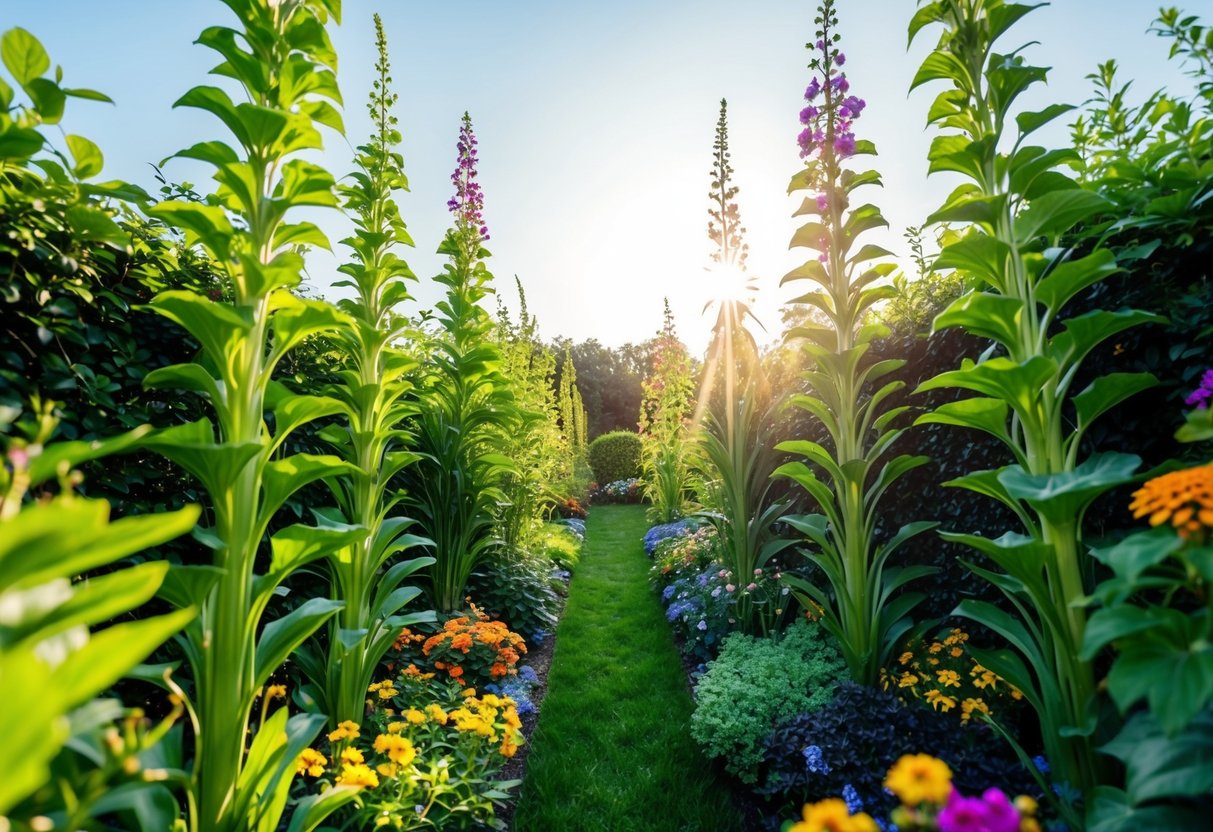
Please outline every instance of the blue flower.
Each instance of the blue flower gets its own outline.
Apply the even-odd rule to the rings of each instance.
[[[846,784],[842,791],[842,796],[850,813],[855,814],[863,810],[863,801],[854,787],[850,784]]]
[[[824,775],[830,773],[830,766],[823,760],[821,748],[816,745],[810,745],[803,750],[803,755],[806,761],[806,770],[811,773],[819,773]]]
[[[705,620],[701,619],[697,625],[697,629],[701,631],[707,631],[707,625]]]
[[[673,584],[665,588],[662,593],[662,597],[663,601],[669,601],[673,595],[676,588]]]
[[[1039,771],[1044,774],[1048,774],[1051,770],[1046,758],[1042,755],[1039,755],[1033,758],[1033,763],[1038,770]]]
[[[534,684],[538,684],[538,677],[534,668],[529,665],[524,665],[519,669],[517,678],[521,679],[529,683]]]

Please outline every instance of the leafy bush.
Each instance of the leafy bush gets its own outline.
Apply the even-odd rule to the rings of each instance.
[[[579,561],[585,530],[584,521],[573,519],[563,523],[555,524],[544,524],[538,536],[537,546],[540,554],[544,555],[554,565],[565,570],[573,570]]]
[[[514,557],[497,559],[472,574],[468,586],[469,595],[478,607],[530,641],[538,633],[551,631],[556,623],[560,600],[552,584],[549,565],[535,558]]]
[[[517,673],[516,665],[527,650],[524,639],[501,622],[494,620],[472,604],[472,615],[463,615],[447,620],[440,631],[430,636],[404,627],[395,644],[395,650],[400,654],[398,664],[407,663],[413,674],[440,671],[462,684],[475,687]]]
[[[836,681],[846,666],[820,626],[802,620],[788,629],[780,639],[758,638],[735,632],[725,640],[719,657],[709,665],[696,690],[696,707],[691,722],[691,733],[711,758],[723,758],[726,769],[748,784],[757,782],[764,741],[776,724],[797,714],[813,710],[829,702]]]
[[[780,723],[761,743],[761,781],[756,791],[777,802],[776,811],[787,813],[787,807],[852,792],[866,812],[887,816],[898,802],[882,788],[885,773],[904,754],[929,753],[945,762],[953,771],[953,785],[962,792],[974,795],[994,786],[1013,794],[1040,794],[1031,777],[987,726],[959,727],[951,717],[918,705],[905,704],[892,692],[876,690],[847,681],[835,688],[831,702]]]
[[[614,431],[598,437],[588,446],[588,460],[597,483],[607,483],[639,477],[641,472],[642,442],[637,434],[627,431]]]
[[[298,773],[317,780],[307,791],[324,792],[336,785],[362,787],[357,807],[345,810],[343,828],[440,829],[478,829],[492,823],[495,801],[501,800],[503,784],[491,779],[523,742],[515,701],[492,694],[463,696],[460,685],[416,675],[403,675],[372,685],[371,715],[365,726],[346,720],[330,733],[322,751],[309,748],[298,758]]]

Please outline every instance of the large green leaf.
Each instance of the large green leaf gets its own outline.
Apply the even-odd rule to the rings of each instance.
[[[28,31],[17,26],[6,31],[0,39],[0,57],[6,67],[18,83],[24,86],[43,75],[50,67],[50,57],[37,38]]]
[[[1026,245],[1041,236],[1053,237],[1070,230],[1074,225],[1087,219],[1110,205],[1107,199],[1091,191],[1079,189],[1052,191],[1034,199],[1028,208],[1015,219],[1015,235],[1017,244]]]
[[[1031,475],[1018,466],[1007,467],[999,475],[999,480],[1011,496],[1025,501],[1044,517],[1059,525],[1073,524],[1097,497],[1113,488],[1131,481],[1142,459],[1133,454],[1103,453],[1093,455],[1072,470],[1053,474]]]
[[[1056,315],[1077,293],[1119,271],[1115,257],[1111,252],[1105,249],[1100,249],[1088,256],[1059,264],[1036,285],[1036,299]]]
[[[934,328],[937,331],[952,327],[961,327],[971,334],[996,341],[1004,345],[1011,346],[1021,342],[1020,326],[1024,315],[1024,303],[1020,298],[988,292],[970,292],[957,299],[935,317]]]
[[[1158,385],[1158,380],[1151,373],[1112,373],[1097,378],[1081,392],[1072,398],[1078,418],[1079,433],[1088,427],[1100,416],[1130,397]]]
[[[1187,731],[1176,737],[1167,737],[1151,713],[1145,712],[1135,714],[1116,738],[1100,749],[1117,758],[1125,765],[1127,772],[1126,790],[1130,803],[1137,806],[1153,800],[1206,795],[1213,790],[1213,711],[1206,709],[1192,723]]]
[[[1086,818],[1088,832],[1143,832],[1147,830],[1195,830],[1204,828],[1208,820],[1207,813],[1200,809],[1180,804],[1158,804],[1136,807],[1130,804],[1128,797],[1124,791],[1106,786],[1096,787]]]
[[[321,598],[311,598],[286,615],[266,625],[257,644],[253,687],[259,687],[265,684],[271,675],[285,662],[292,652],[344,606],[344,602]]]

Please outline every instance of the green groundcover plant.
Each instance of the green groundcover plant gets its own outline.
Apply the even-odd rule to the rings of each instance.
[[[777,723],[809,711],[829,701],[832,690],[846,667],[819,624],[802,620],[787,628],[780,638],[757,637],[735,632],[726,638],[718,658],[709,664],[695,691],[696,707],[691,722],[691,733],[709,757],[722,759],[726,769],[747,784],[756,782],[765,738]]]

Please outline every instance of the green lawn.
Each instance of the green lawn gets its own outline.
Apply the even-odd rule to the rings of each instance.
[[[587,541],[557,636],[556,648],[513,827],[516,832],[557,832],[561,830],[625,832],[684,832],[740,830],[742,823],[729,795],[689,735],[688,726],[693,707],[682,668],[660,605],[646,579],[649,561],[643,553],[642,538],[647,528],[643,506],[594,507],[588,520]]]

